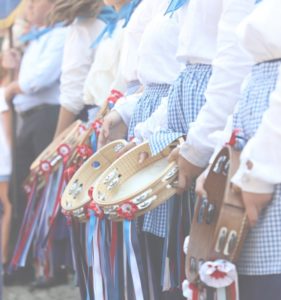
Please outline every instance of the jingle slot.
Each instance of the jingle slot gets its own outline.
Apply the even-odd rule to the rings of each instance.
[[[215,250],[217,253],[221,253],[223,248],[224,248],[225,242],[226,242],[227,234],[228,231],[226,227],[222,227],[219,232],[219,233],[216,244],[215,249]]]
[[[195,258],[194,257],[190,257],[190,264],[189,268],[191,273],[195,273],[197,270],[197,262]]]
[[[233,230],[229,233],[228,237],[224,250],[224,255],[226,256],[231,255],[235,248],[237,243],[237,232]]]
[[[208,205],[208,200],[205,196],[205,198],[202,198],[201,203],[201,205],[198,212],[197,221],[198,224],[202,224],[204,219],[205,211]]]
[[[212,222],[213,223],[215,215],[216,209],[215,210],[215,205],[211,203],[209,203],[206,217],[206,222],[209,226]]]
[[[221,156],[217,161],[213,169],[213,172],[217,174],[221,174],[223,172],[224,164],[225,164],[227,160],[227,156]]]
[[[154,196],[150,198],[143,202],[138,205],[137,206],[139,210],[143,210],[149,207],[152,203],[154,201],[157,199],[157,196]]]

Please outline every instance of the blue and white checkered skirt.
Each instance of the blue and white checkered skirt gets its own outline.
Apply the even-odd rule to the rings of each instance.
[[[153,135],[149,141],[151,150],[154,155],[158,153],[168,145],[179,137],[187,133],[190,123],[194,121],[200,109],[205,102],[204,93],[211,74],[211,65],[201,65],[187,65],[186,69],[181,74],[172,86],[169,93],[168,100],[168,130],[162,131]],[[168,201],[146,214],[144,220],[143,231],[149,232],[160,237],[165,237],[167,231],[168,213],[169,202],[173,202],[176,196],[174,196]],[[191,199],[189,193],[186,198]]]
[[[157,108],[160,104],[163,97],[167,97],[169,92],[170,86],[169,84],[148,84],[150,85],[146,86],[142,95],[138,101],[136,106],[131,120],[129,125],[128,132],[128,137],[129,141],[133,136],[134,138],[134,130],[135,128],[138,123],[143,122],[151,116],[151,115]]]
[[[277,185],[272,202],[268,206],[262,213],[256,226],[251,229],[245,241],[238,263],[238,272],[242,275],[258,275],[281,274],[281,185]],[[243,94],[239,104],[239,108],[237,113],[234,117],[234,128],[240,128],[246,140],[249,140],[255,133],[262,119],[263,114],[269,105],[269,98],[271,93],[275,88],[278,75],[278,70],[281,64],[281,60],[279,61],[266,62],[254,66],[252,72],[248,85]]]
[[[206,101],[204,95],[211,73],[211,65],[197,64],[188,64],[186,68],[172,86],[169,93],[168,100],[168,128],[157,133],[152,136],[149,141],[152,153],[155,155],[164,149],[168,145],[179,137],[187,134],[189,129],[190,123],[194,122],[201,108]]]

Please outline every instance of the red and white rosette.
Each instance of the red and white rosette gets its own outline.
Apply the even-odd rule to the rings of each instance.
[[[235,265],[225,260],[218,260],[214,261],[210,261],[203,263],[199,271],[200,278],[202,282],[204,282],[207,286],[215,288],[221,288],[229,286],[237,279],[237,273]]]
[[[230,287],[233,296],[233,300],[239,300],[238,279],[237,271],[235,265],[228,261],[220,259],[215,261],[208,261],[201,265],[200,270],[199,269],[200,280],[208,286],[219,289],[223,288]]]

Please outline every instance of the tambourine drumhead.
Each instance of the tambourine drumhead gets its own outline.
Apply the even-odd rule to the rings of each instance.
[[[130,150],[112,164],[98,179],[93,186],[94,194],[94,200],[106,213],[116,206],[128,201],[132,201],[138,208],[137,216],[142,214],[148,210],[152,209],[171,197],[176,192],[169,184],[169,179],[175,179],[177,172],[176,164],[168,162],[167,157],[170,153],[172,148],[168,147],[158,155],[152,156],[150,150],[148,143],[144,143]],[[146,152],[149,156],[141,165],[139,162],[139,157],[142,152]],[[119,219],[113,210],[111,217]],[[161,191],[167,189],[162,195]],[[139,200],[138,198],[144,198]]]
[[[78,170],[74,175],[66,187],[61,200],[61,204],[63,209],[70,212],[78,209],[82,207],[89,202],[89,198],[88,191],[90,187],[97,179],[100,175],[117,157],[120,150],[125,146],[127,142],[123,140],[117,140],[105,146],[97,152],[90,157]]]
[[[30,168],[31,171],[35,170],[39,167],[41,162],[45,160],[51,159],[51,157],[57,153],[57,150],[60,145],[65,144],[69,144],[74,146],[72,147],[74,147],[80,143],[80,139],[79,138],[81,135],[80,128],[82,125],[82,121],[78,120],[71,125],[49,144],[49,145],[35,160],[32,164]]]

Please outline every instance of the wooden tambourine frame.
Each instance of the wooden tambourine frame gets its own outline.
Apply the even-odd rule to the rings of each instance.
[[[71,215],[78,219],[81,223],[88,219],[88,210],[93,208],[91,201],[92,201],[92,196],[89,190],[91,186],[98,178],[117,158],[119,151],[128,143],[123,140],[118,140],[106,145],[88,159],[78,170],[74,175],[66,187],[62,196],[61,203],[63,211],[66,215]]]
[[[213,163],[206,179],[204,186],[208,196],[197,200],[195,211],[192,223],[186,261],[186,276],[190,282],[197,282],[199,277],[198,273],[201,265],[206,261],[212,261],[218,259],[224,259],[233,262],[237,260],[248,229],[248,224],[242,199],[240,192],[233,189],[230,180],[238,168],[239,162],[239,153],[229,146],[225,146],[220,152]]]
[[[148,143],[144,143],[130,150],[112,164],[98,179],[93,185],[93,198],[95,202],[104,212],[110,219],[117,221],[121,221],[125,219],[133,219],[155,208],[173,196],[176,191],[173,184],[177,176],[178,170],[177,165],[173,162],[169,164],[167,157],[179,142],[176,142],[165,149],[157,155],[152,156]],[[148,153],[148,157],[141,165],[139,162],[140,154],[144,152]]]

